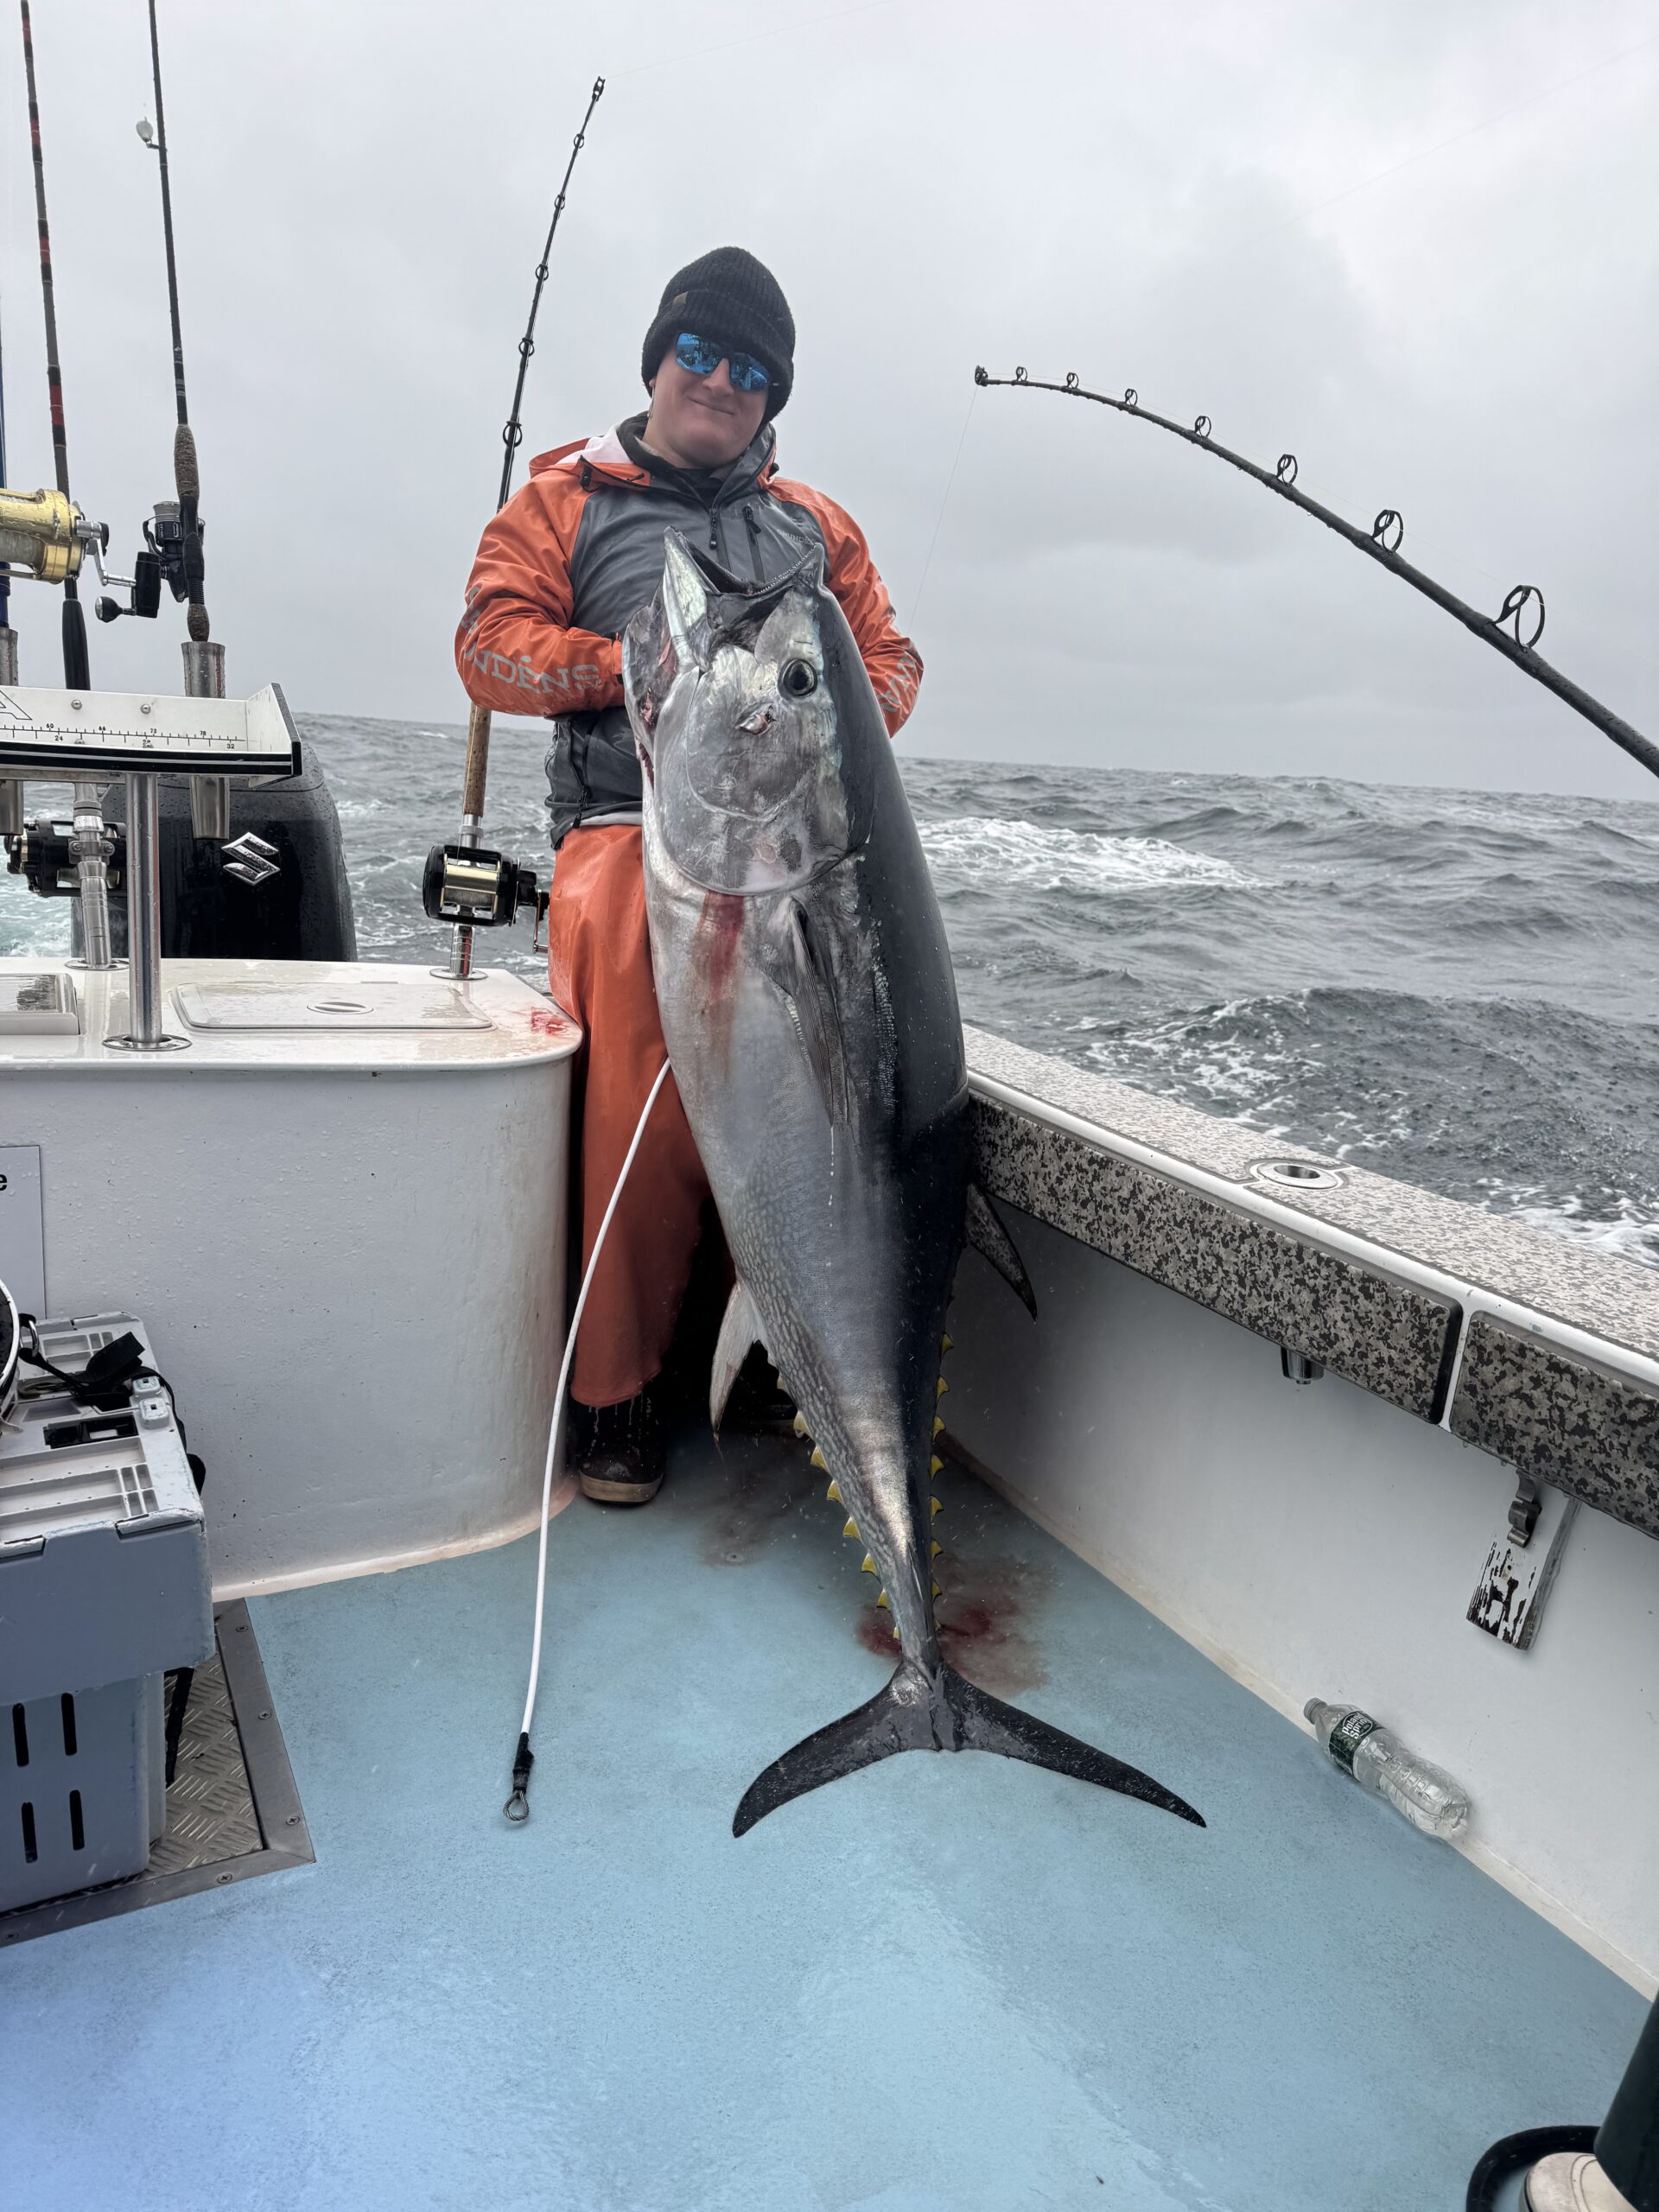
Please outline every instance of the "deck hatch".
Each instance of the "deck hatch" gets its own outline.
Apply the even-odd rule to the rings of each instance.
[[[394,982],[356,982],[335,990],[302,980],[248,977],[181,984],[173,994],[180,1017],[197,1032],[334,1032],[487,1031],[494,1025],[463,989],[435,978],[414,989],[401,976]]]
[[[125,1880],[0,1915],[0,1947],[314,1860],[315,1855],[245,1603],[238,1600],[215,1609],[216,1653],[196,1671],[181,1737],[175,1780],[167,1791],[167,1826],[143,1872]],[[72,1801],[68,1817],[79,1826],[80,1806]]]

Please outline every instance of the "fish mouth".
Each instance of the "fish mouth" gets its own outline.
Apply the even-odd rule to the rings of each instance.
[[[740,578],[704,550],[686,543],[684,551],[710,593],[707,611],[710,648],[723,642],[751,649],[763,627],[779,605],[792,594],[810,600],[816,595],[822,553],[815,548],[805,552],[792,568],[775,577],[758,582]]]

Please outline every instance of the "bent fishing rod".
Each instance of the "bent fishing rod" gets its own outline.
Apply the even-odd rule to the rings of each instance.
[[[474,703],[469,711],[459,836],[453,844],[434,846],[429,853],[423,887],[423,907],[431,918],[454,922],[450,964],[433,973],[462,980],[472,973],[474,929],[512,923],[522,906],[538,904],[534,874],[508,857],[480,849],[492,718],[490,709]],[[575,134],[537,264],[527,323],[518,346],[518,365],[509,416],[501,435],[505,447],[496,513],[508,502],[516,453],[523,439],[521,409],[529,362],[535,350],[534,333],[552,250],[574,168],[596,105],[606,87],[601,76],[594,82],[581,127]]]
[[[1073,371],[1059,385],[1031,378],[1022,365],[1009,378],[994,377],[980,365],[974,372],[976,385],[1021,387],[1086,400],[1147,422],[1222,460],[1322,523],[1451,614],[1471,632],[1567,703],[1653,774],[1659,777],[1659,747],[1543,658],[1534,650],[1545,626],[1543,594],[1535,585],[1519,584],[1510,590],[1496,616],[1484,615],[1400,556],[1404,524],[1396,510],[1382,508],[1367,533],[1297,488],[1295,454],[1284,452],[1270,472],[1213,440],[1210,416],[1200,414],[1190,427],[1143,408],[1133,386],[1118,397],[1084,389]],[[1522,620],[1529,623],[1529,635],[1522,637]]]

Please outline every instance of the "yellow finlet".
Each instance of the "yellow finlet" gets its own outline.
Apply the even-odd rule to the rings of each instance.
[[[941,1346],[942,1353],[948,1353],[954,1347],[954,1339],[946,1332],[941,1338]]]
[[[943,1417],[936,1414],[933,1425],[932,1433],[936,1438],[944,1432],[945,1426]]]
[[[849,1516],[843,1527],[842,1534],[844,1538],[857,1538],[858,1533],[855,1522]]]
[[[815,1444],[810,1458],[810,1464],[823,1471],[828,1471],[828,1464],[821,1447]]]
[[[931,1458],[930,1467],[930,1476],[935,1476],[939,1472],[944,1471],[944,1464],[941,1457],[935,1455]]]
[[[931,1544],[930,1555],[931,1559],[936,1559],[943,1554],[944,1548],[937,1540],[933,1540]]]
[[[838,1505],[845,1503],[836,1481],[832,1478],[826,1491],[826,1500]]]
[[[938,1378],[936,1385],[936,1398],[944,1395],[948,1391],[950,1386],[945,1379],[942,1376]]]
[[[883,1590],[879,1593],[876,1604],[878,1609],[890,1610],[887,1592]]]
[[[901,1641],[899,1630],[895,1624],[890,1630],[891,1638],[894,1641]]]
[[[861,1572],[874,1574],[879,1573],[871,1555],[867,1552],[861,1564]]]
[[[936,1580],[931,1582],[931,1594],[933,1599],[937,1599],[944,1594],[940,1586]]]
[[[810,1432],[804,1414],[798,1409],[794,1414],[792,1426],[795,1435],[801,1438],[807,1437]]]
[[[935,1516],[944,1510],[942,1502],[936,1497],[931,1497],[930,1501],[931,1516]]]

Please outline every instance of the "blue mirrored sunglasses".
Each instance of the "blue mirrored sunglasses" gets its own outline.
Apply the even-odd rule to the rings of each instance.
[[[698,377],[711,375],[722,359],[728,363],[731,383],[737,389],[750,393],[766,391],[771,380],[766,370],[751,356],[683,331],[677,340],[676,358],[680,367]]]

